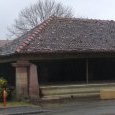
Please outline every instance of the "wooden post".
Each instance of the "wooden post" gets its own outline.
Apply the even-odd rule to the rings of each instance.
[[[89,68],[88,59],[86,59],[86,81],[87,85],[89,81]]]

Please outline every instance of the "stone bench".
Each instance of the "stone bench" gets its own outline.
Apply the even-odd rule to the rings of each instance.
[[[115,99],[115,88],[109,88],[105,89],[100,89],[100,98],[103,99]]]

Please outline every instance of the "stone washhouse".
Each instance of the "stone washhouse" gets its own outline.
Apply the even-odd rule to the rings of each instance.
[[[12,86],[16,89],[16,93],[17,99],[28,98],[43,98],[41,99],[49,98],[49,99],[65,97],[82,96],[99,96],[99,89],[105,87],[115,87],[115,22],[113,21],[100,20],[86,19],[64,18],[56,17],[51,17],[25,34],[20,37],[15,39],[12,41],[6,41],[6,44],[1,41],[0,54],[0,76],[4,76],[8,81],[10,86]]]

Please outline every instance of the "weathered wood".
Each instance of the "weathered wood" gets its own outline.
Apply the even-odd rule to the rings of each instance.
[[[86,59],[86,81],[87,85],[89,81],[89,70],[88,59]]]

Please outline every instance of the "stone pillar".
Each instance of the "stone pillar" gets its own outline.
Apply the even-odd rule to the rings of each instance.
[[[31,65],[27,62],[29,61],[18,61],[18,62],[13,64],[14,67],[16,67],[16,96],[18,100],[26,98],[28,98],[28,89],[29,91],[28,86],[28,74],[29,76],[28,71],[29,71],[28,68],[29,70],[29,65]]]
[[[38,79],[37,66],[34,64],[30,64],[30,68],[29,79],[29,97],[32,98],[39,98],[39,86]]]

